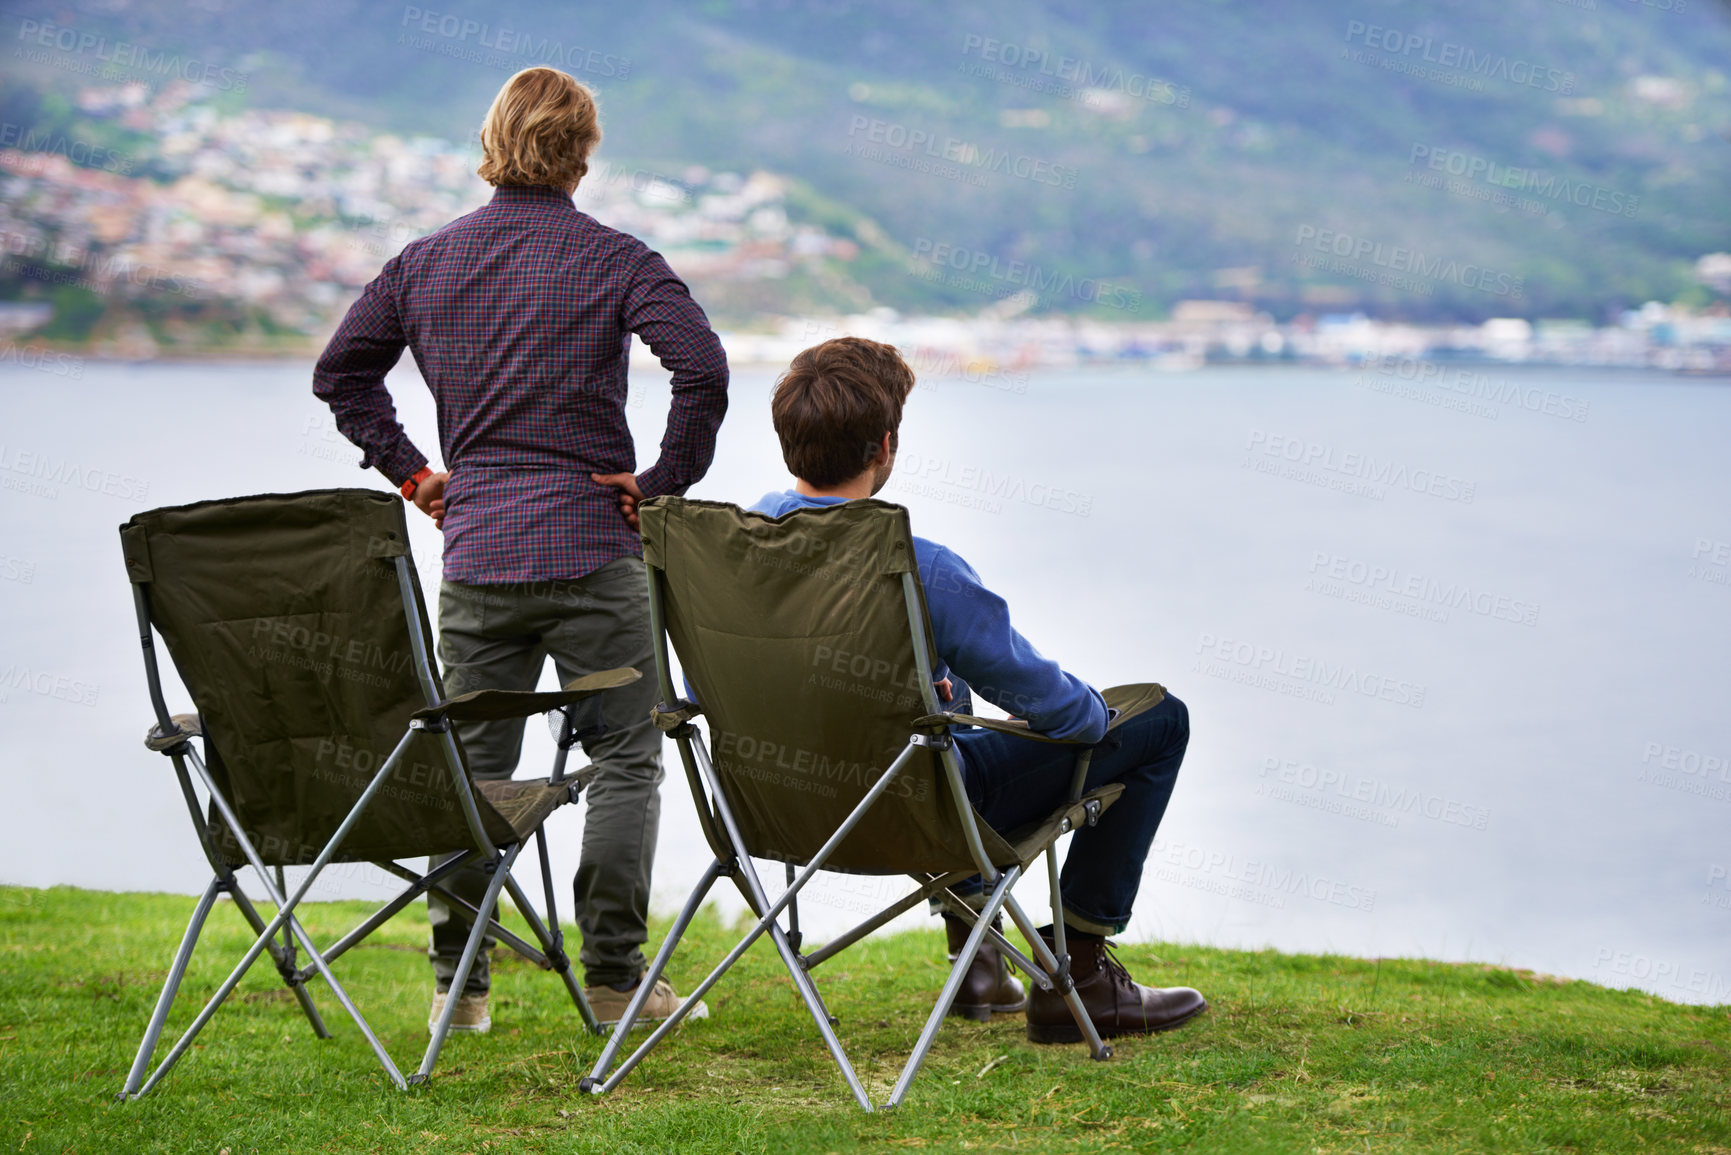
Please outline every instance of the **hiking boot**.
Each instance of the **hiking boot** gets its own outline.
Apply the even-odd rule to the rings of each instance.
[[[1208,1004],[1199,992],[1189,987],[1155,988],[1136,984],[1103,936],[1082,933],[1067,927],[1067,945],[1071,955],[1071,977],[1082,1004],[1101,1038],[1158,1032],[1178,1027],[1207,1009]],[[1082,1041],[1083,1035],[1059,991],[1033,990],[1026,1013],[1028,1039],[1035,1043],[1070,1043]],[[1054,946],[1050,927],[1039,931],[1049,948]]]
[[[989,1021],[993,1014],[1012,1014],[1021,1012],[1028,1004],[1022,983],[1010,974],[1007,963],[996,945],[988,938],[983,941],[947,1013],[977,1021]],[[948,957],[952,964],[959,958],[971,928],[955,915],[946,912],[943,916],[948,942]],[[994,921],[993,929],[1001,931],[1003,922],[1000,918]]]
[[[621,1019],[641,982],[641,978],[621,989],[611,984],[585,987],[585,996],[600,1025],[616,1025]],[[672,1015],[682,1002],[672,986],[664,979],[658,979],[633,1025],[658,1022]],[[685,1015],[686,1021],[707,1018],[709,1012],[705,1003],[700,1001]]]
[[[449,1027],[451,1031],[464,1031],[484,1034],[490,1031],[491,1023],[489,1008],[489,997],[487,993],[460,995]],[[430,1034],[436,1029],[439,1018],[443,1014],[448,996],[447,991],[435,991],[430,1009],[428,1024]]]

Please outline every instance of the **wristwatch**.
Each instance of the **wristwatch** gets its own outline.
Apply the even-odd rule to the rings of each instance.
[[[413,501],[416,492],[421,483],[431,476],[433,471],[428,466],[424,466],[410,478],[404,482],[400,488],[401,496],[407,501]]]

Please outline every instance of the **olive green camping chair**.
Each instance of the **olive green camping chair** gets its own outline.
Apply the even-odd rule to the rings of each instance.
[[[1050,742],[1019,724],[941,712],[932,680],[933,644],[905,508],[872,499],[796,511],[775,519],[721,503],[662,497],[639,506],[660,688],[657,725],[675,738],[714,859],[689,898],[582,1088],[598,1094],[614,1089],[760,936],[768,934],[859,1106],[874,1109],[833,1028],[834,1022],[809,972],[934,894],[972,930],[884,1107],[903,1100],[982,942],[988,938],[1041,988],[1061,991],[1094,1058],[1110,1057],[1070,982],[1054,843],[1080,823],[1093,823],[1124,789],[1116,783],[1082,794],[1090,747],[1079,745],[1069,802],[1027,829],[999,832],[980,819],[965,794],[951,729],[971,724]],[[688,998],[614,1070],[612,1066],[647,996],[710,888],[730,876],[758,920]],[[824,946],[805,954],[798,925],[798,894],[819,870],[912,877],[918,888]],[[1055,942],[1049,949],[1010,889],[1039,855],[1047,855]],[[1116,724],[1160,702],[1165,691],[1153,684],[1107,691]],[[772,900],[753,863],[753,857],[786,863],[787,888]],[[984,908],[976,912],[949,888],[977,873],[986,885]],[[1005,908],[1033,951],[1030,958],[991,927]],[[696,701],[676,697],[666,644],[670,637]],[[703,718],[708,743],[693,723]]]
[[[305,984],[315,973],[324,979],[399,1089],[430,1076],[459,1001],[448,997],[418,1069],[406,1081],[329,965],[423,893],[435,891],[472,927],[450,989],[461,992],[487,933],[560,976],[587,1027],[599,1030],[562,947],[542,823],[562,803],[573,801],[594,772],[565,773],[569,746],[596,732],[597,694],[640,678],[631,668],[596,672],[550,693],[483,690],[446,698],[434,663],[432,637],[409,547],[403,502],[394,495],[357,488],[203,502],[138,514],[120,528],[156,721],[145,744],[171,759],[201,847],[213,871],[182,940],[119,1098],[148,1093],[175,1064],[260,955],[268,954],[319,1038],[329,1034]],[[255,941],[153,1071],[149,1064],[204,924],[220,894],[228,895],[256,934]],[[547,780],[473,781],[452,723],[513,718],[554,711],[560,743]],[[328,864],[369,861],[408,885],[347,935],[320,949],[294,913]],[[510,871],[531,835],[536,837],[546,892],[547,921],[543,923]],[[159,633],[198,712],[171,716],[165,701],[151,633]],[[479,907],[451,894],[443,880],[466,865],[492,873]],[[238,885],[235,871],[250,864],[277,913],[267,921]],[[506,889],[540,949],[500,925],[495,910]],[[420,875],[395,859],[448,856]],[[284,866],[311,866],[289,895]],[[297,943],[309,961],[297,966]]]

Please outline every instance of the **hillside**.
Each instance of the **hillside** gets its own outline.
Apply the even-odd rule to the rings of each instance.
[[[688,167],[783,173],[803,189],[789,213],[862,247],[843,284],[801,289],[807,303],[837,308],[872,303],[972,312],[1023,289],[1035,291],[1035,311],[1149,318],[1187,297],[1238,296],[1278,316],[1356,308],[1424,321],[1510,315],[1600,320],[1624,305],[1702,296],[1691,269],[1699,255],[1731,248],[1731,9],[1718,0],[1682,8],[1607,0],[1466,0],[1443,7],[1387,0],[1344,11],[1320,0],[1287,3],[1077,4],[1024,0],[1005,5],[669,2],[575,11],[547,0],[385,8],[327,0],[265,10],[214,2],[205,7],[141,4],[65,20],[81,36],[181,50],[246,78],[229,99],[463,141],[510,69],[545,60],[571,69],[602,95],[608,158],[677,173]],[[51,51],[18,67],[38,85],[66,85],[95,51]],[[783,307],[785,293],[737,297],[743,312]]]

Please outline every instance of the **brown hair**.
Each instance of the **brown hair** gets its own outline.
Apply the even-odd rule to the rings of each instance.
[[[602,138],[598,110],[590,90],[566,73],[548,67],[532,67],[515,73],[498,92],[487,114],[480,135],[483,159],[476,173],[494,186],[540,185],[572,189],[586,173],[588,155]]]
[[[887,431],[894,449],[904,402],[915,384],[914,375],[894,346],[858,337],[840,337],[799,352],[776,384],[771,401],[772,417],[787,466],[796,477],[820,488],[833,488],[859,475],[871,462]]]

